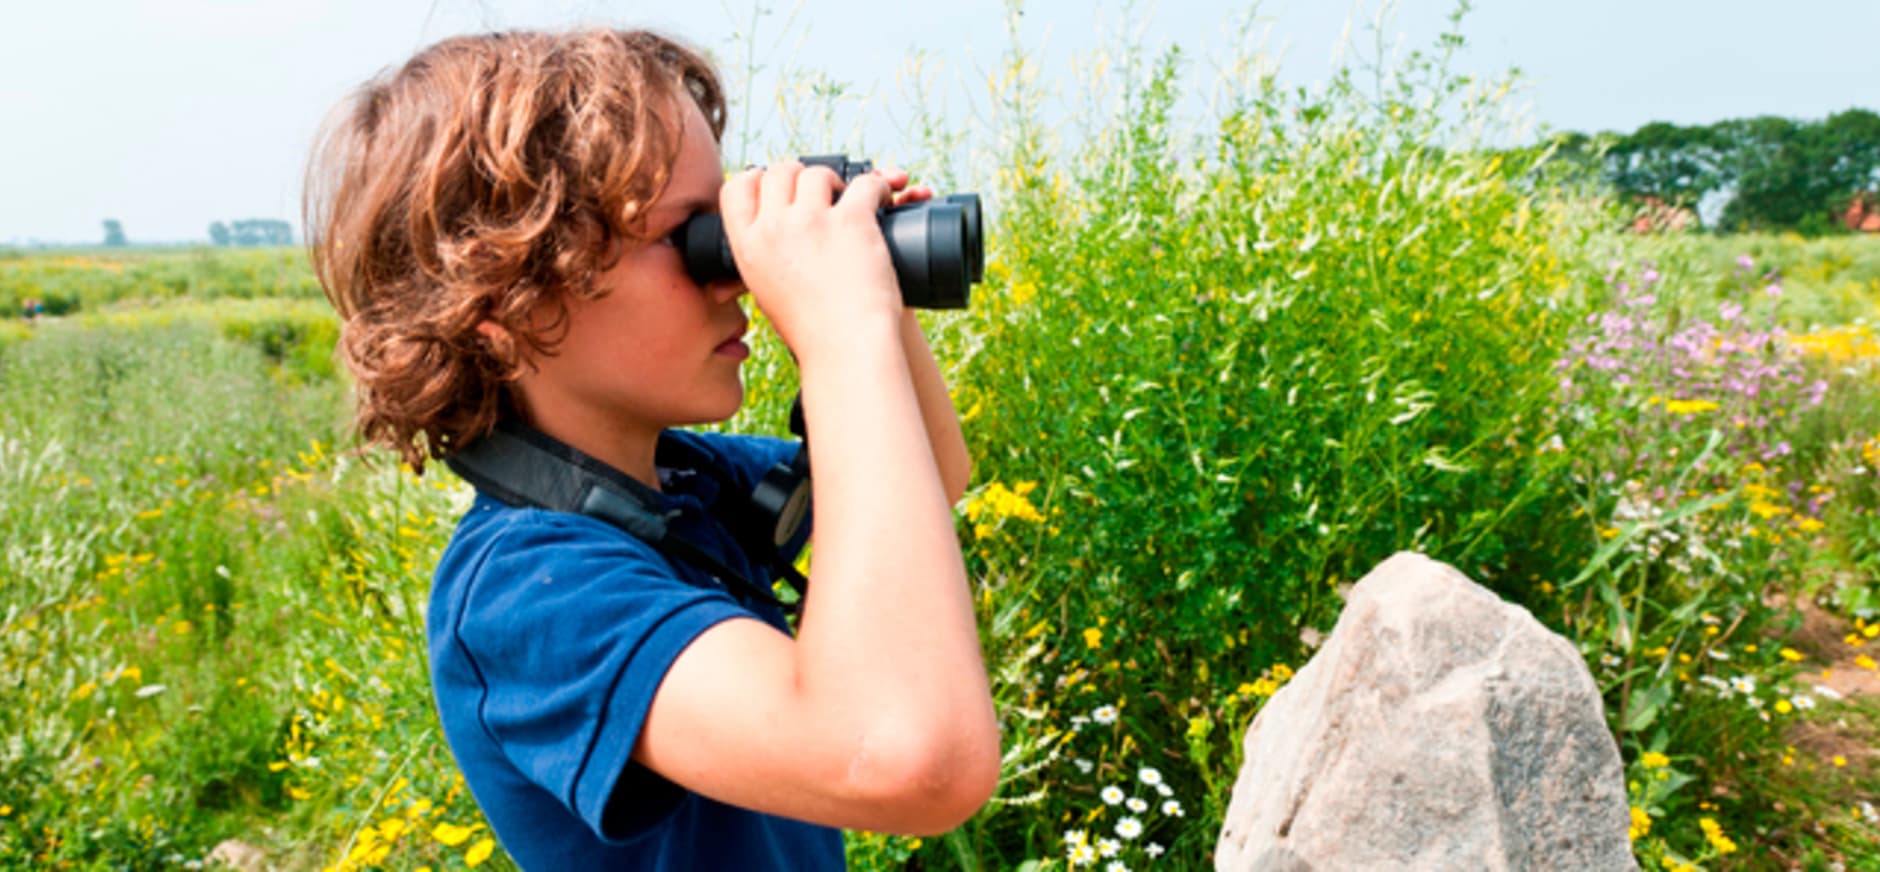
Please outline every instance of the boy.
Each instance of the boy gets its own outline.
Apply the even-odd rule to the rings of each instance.
[[[816,568],[795,638],[775,608],[597,518],[510,504],[480,491],[439,563],[427,621],[435,693],[447,739],[473,793],[508,852],[526,868],[819,869],[843,866],[839,827],[927,834],[954,828],[988,799],[999,774],[998,734],[950,507],[966,485],[969,464],[946,388],[912,314],[904,310],[874,211],[893,200],[928,196],[891,170],[842,183],[831,171],[789,163],[724,177],[717,149],[725,111],[716,75],[698,54],[648,32],[585,31],[565,34],[512,33],[446,40],[365,86],[329,125],[309,174],[307,219],[317,273],[345,323],[341,351],[355,378],[361,436],[394,447],[414,469],[467,447],[503,421],[606,465],[606,474],[646,494],[681,536],[766,590],[770,579],[712,515],[725,487],[748,490],[765,468],[794,454],[795,443],[670,429],[729,418],[740,405],[747,291],[797,357],[810,445],[817,533]],[[719,210],[743,279],[697,286],[667,237],[700,210]],[[693,469],[661,461],[690,456]]]

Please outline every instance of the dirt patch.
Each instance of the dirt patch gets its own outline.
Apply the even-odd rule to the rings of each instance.
[[[1823,687],[1844,697],[1863,696],[1880,696],[1880,669],[1875,668],[1880,660],[1880,640],[1865,635],[1863,631],[1812,602],[1804,600],[1799,605],[1803,625],[1790,638],[1789,642],[1818,662],[1830,664],[1822,670],[1805,672],[1797,677],[1813,686]]]
[[[1787,733],[1787,741],[1799,752],[1824,760],[1838,756],[1851,760],[1858,760],[1875,753],[1869,731],[1852,726],[1830,725],[1799,721]]]

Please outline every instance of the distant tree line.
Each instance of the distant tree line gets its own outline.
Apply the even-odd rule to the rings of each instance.
[[[266,246],[285,246],[294,244],[292,227],[287,221],[275,219],[243,219],[226,223],[219,221],[210,224],[209,232],[212,243],[218,246],[238,246],[243,247]]]
[[[1870,212],[1880,199],[1880,113],[1852,108],[1817,122],[1767,116],[1688,126],[1655,121],[1627,134],[1566,132],[1526,151],[1553,150],[1552,158],[1542,166],[1546,182],[1557,184],[1592,183],[1606,188],[1635,206],[1691,211],[1712,194],[1726,198],[1714,225],[1720,231],[1781,230],[1820,233],[1839,227],[1838,219],[1859,201]]]

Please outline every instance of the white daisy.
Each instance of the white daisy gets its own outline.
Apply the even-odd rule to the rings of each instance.
[[[1158,784],[1156,787],[1158,794],[1164,797],[1171,797],[1174,793],[1173,789],[1166,784]]]
[[[1103,705],[1092,711],[1091,715],[1091,719],[1098,724],[1103,725],[1113,724],[1118,719],[1118,711],[1116,707],[1112,705]]]
[[[1143,827],[1139,819],[1132,817],[1124,817],[1116,824],[1115,833],[1124,839],[1133,839],[1141,835]]]
[[[1185,815],[1179,801],[1172,799],[1168,799],[1162,804],[1161,809],[1162,814],[1169,816],[1180,817]]]
[[[1144,852],[1152,858],[1158,857],[1165,852],[1165,848],[1158,843],[1151,842],[1145,845]]]
[[[1097,849],[1100,855],[1104,857],[1113,857],[1120,853],[1122,846],[1120,842],[1106,838],[1100,838],[1097,843]]]
[[[1116,805],[1124,801],[1125,795],[1124,791],[1120,787],[1112,785],[1103,788],[1099,797],[1108,805]]]
[[[1129,872],[1128,867],[1119,859],[1108,864],[1105,868],[1105,872]]]
[[[1094,864],[1098,859],[1096,850],[1090,845],[1086,843],[1081,843],[1072,847],[1068,853],[1068,860],[1071,866],[1085,866]]]
[[[1144,784],[1153,785],[1158,785],[1162,783],[1163,779],[1161,773],[1156,769],[1152,767],[1144,767],[1139,770],[1139,778]]]

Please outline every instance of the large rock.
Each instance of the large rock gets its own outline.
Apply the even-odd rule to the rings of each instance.
[[[1458,870],[1548,869],[1635,870],[1628,838],[1629,816],[1621,760],[1603,716],[1600,694],[1583,661],[1567,641],[1543,628],[1527,611],[1502,601],[1452,568],[1416,554],[1400,552],[1355,585],[1336,627],[1317,654],[1268,703],[1244,736],[1245,754],[1215,856],[1220,872],[1385,869]]]

